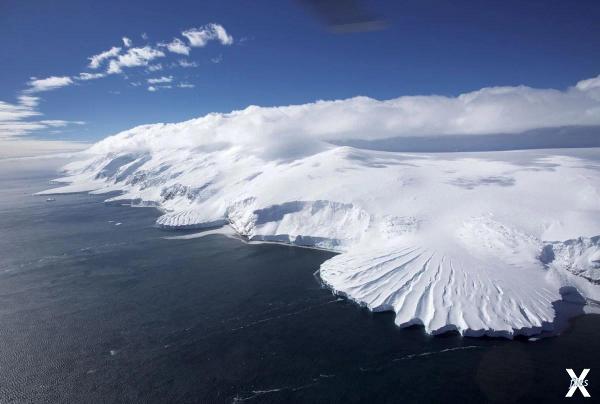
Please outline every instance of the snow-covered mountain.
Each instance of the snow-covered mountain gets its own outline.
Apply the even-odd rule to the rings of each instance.
[[[600,149],[426,154],[376,151],[329,144],[326,137],[352,126],[352,132],[370,130],[361,120],[356,98],[349,105],[358,116],[344,115],[351,123],[338,123],[325,118],[327,111],[340,105],[317,106],[318,113],[301,106],[269,109],[254,107],[228,114],[216,114],[177,124],[146,125],[117,134],[94,145],[66,168],[65,185],[42,193],[122,191],[121,195],[108,200],[126,199],[143,206],[156,206],[164,212],[157,221],[158,225],[174,228],[206,227],[227,224],[249,240],[271,241],[323,248],[341,253],[321,265],[320,277],[331,289],[375,311],[394,310],[398,326],[421,324],[432,334],[455,329],[464,335],[531,335],[553,328],[556,315],[555,305],[567,289],[590,299],[600,300]],[[376,122],[376,132],[394,131],[394,123]],[[327,125],[310,119],[327,119]]]

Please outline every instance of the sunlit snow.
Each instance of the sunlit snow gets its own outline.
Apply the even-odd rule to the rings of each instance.
[[[339,139],[348,126],[361,121],[361,111],[348,123],[332,124],[321,134],[319,118],[325,114],[316,103],[317,112],[301,105],[292,110],[251,108],[231,114],[215,114],[179,124],[145,125],[107,138],[80,155],[80,159],[66,167],[65,185],[42,193],[46,194],[88,191],[96,193],[119,191],[123,194],[108,200],[131,200],[134,205],[159,207],[163,212],[156,223],[170,228],[197,228],[227,225],[249,240],[277,242],[328,249],[341,253],[321,265],[320,278],[333,290],[375,311],[394,310],[398,326],[421,324],[430,334],[454,330],[464,335],[490,335],[510,337],[517,334],[533,335],[554,328],[556,305],[568,291],[589,299],[600,300],[600,161],[577,151],[532,151],[424,154],[374,151],[328,144],[328,137]],[[373,125],[378,133],[395,130],[384,121]],[[352,131],[355,138],[358,130],[368,133],[368,125],[359,124]],[[356,113],[356,98],[350,104]]]

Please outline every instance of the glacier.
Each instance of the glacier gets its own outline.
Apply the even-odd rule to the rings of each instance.
[[[586,149],[586,153],[545,150],[468,153],[410,153],[377,151],[333,144],[306,115],[306,106],[297,109],[253,107],[227,114],[215,114],[175,124],[144,125],[113,135],[91,146],[66,167],[57,187],[39,193],[45,195],[75,192],[112,193],[106,201],[130,201],[133,206],[152,206],[161,210],[157,225],[167,228],[210,228],[227,225],[246,240],[281,243],[328,250],[340,253],[320,265],[319,277],[330,290],[374,311],[394,311],[397,326],[421,325],[431,335],[452,331],[468,336],[530,336],[554,330],[557,318],[556,305],[567,292],[579,294],[588,302],[600,301],[600,158],[600,149]],[[386,130],[385,122],[380,122],[378,131]]]

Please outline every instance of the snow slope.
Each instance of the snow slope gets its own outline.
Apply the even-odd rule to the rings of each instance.
[[[272,241],[327,249],[341,253],[321,265],[320,277],[331,289],[375,311],[394,310],[398,326],[422,324],[430,334],[454,330],[464,335],[489,335],[511,337],[517,334],[531,335],[553,329],[557,315],[556,306],[565,290],[576,291],[587,299],[600,300],[600,164],[600,149],[588,149],[584,152],[532,151],[474,153],[416,154],[374,151],[329,144],[323,136],[295,135],[292,123],[280,132],[272,123],[283,113],[293,122],[295,112],[257,113],[256,107],[230,114],[215,114],[179,124],[144,125],[105,139],[82,154],[79,160],[67,166],[62,186],[41,194],[122,191],[121,195],[107,200],[131,200],[134,205],[159,207],[163,213],[156,223],[169,228],[199,228],[226,224],[250,240]]]

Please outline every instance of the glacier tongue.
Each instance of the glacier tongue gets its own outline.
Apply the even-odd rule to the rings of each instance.
[[[466,254],[441,252],[422,245],[408,243],[388,249],[351,252],[334,257],[323,264],[320,273],[324,282],[334,290],[375,311],[392,310],[396,312],[396,324],[400,326],[423,325],[426,331],[434,334],[450,331],[457,331],[466,336],[496,336],[511,337],[515,334],[533,335],[545,330],[551,330],[554,317],[552,302],[561,299],[558,290],[545,283],[544,272],[537,268],[525,269],[506,266],[501,262],[479,261]]]
[[[341,253],[321,265],[320,276],[331,289],[375,311],[394,310],[398,326],[422,324],[430,334],[453,330],[472,336],[489,335],[511,337],[517,334],[533,335],[552,328],[556,318],[555,303],[561,299],[561,288],[570,287],[586,298],[599,300],[600,172],[598,162],[547,151],[446,154],[405,154],[338,147],[314,140],[300,155],[289,156],[282,142],[275,142],[274,149],[240,146],[233,143],[218,136],[219,119],[209,117],[173,125],[147,125],[101,140],[67,168],[64,185],[40,194],[68,192],[122,192],[109,200],[133,200],[137,205],[158,206],[163,212],[156,224],[170,228],[207,227],[228,224],[238,233],[251,240],[270,241],[329,249]]]

